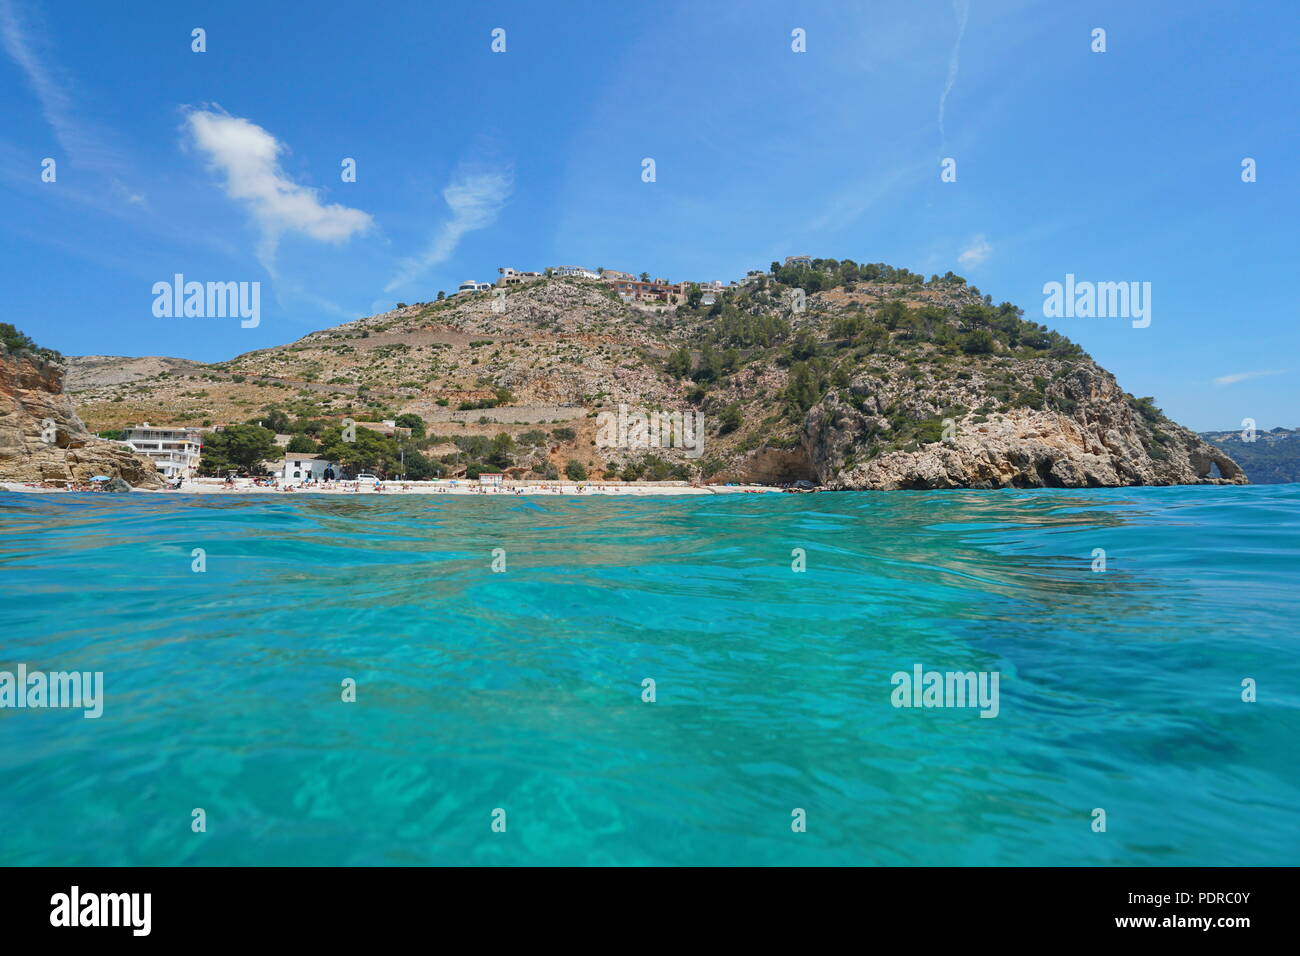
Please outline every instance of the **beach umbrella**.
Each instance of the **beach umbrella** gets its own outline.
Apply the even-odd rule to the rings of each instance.
[[[90,478],[89,481],[100,482],[106,482],[112,480],[109,476],[98,475]]]

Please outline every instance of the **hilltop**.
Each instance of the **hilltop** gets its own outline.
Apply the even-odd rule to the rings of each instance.
[[[370,421],[414,415],[424,423],[408,449],[438,472],[453,474],[482,466],[540,475],[576,467],[591,476],[782,482],[803,479],[831,488],[1061,487],[1245,482],[1233,459],[1165,416],[1150,398],[1133,397],[1075,344],[952,275],[924,277],[885,265],[816,259],[759,273],[703,297],[696,288],[664,301],[637,301],[604,279],[538,276],[498,289],[406,305],[212,365],[161,358],[133,360],[91,356],[70,361],[69,385],[84,419],[97,431],[138,423],[202,425],[273,418],[276,428],[304,432],[303,449],[345,415]],[[691,458],[681,449],[597,447],[597,414],[621,404],[640,409],[700,410],[707,424],[703,457]]]

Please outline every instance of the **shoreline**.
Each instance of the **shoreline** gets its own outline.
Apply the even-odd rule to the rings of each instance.
[[[267,495],[281,497],[308,495],[363,495],[367,496],[418,495],[468,495],[521,497],[529,495],[604,496],[650,496],[738,494],[782,494],[784,489],[770,486],[748,485],[707,485],[601,482],[508,482],[500,486],[482,486],[464,479],[432,481],[397,481],[375,484],[348,481],[306,485],[257,486],[249,479],[240,479],[232,487],[220,479],[187,479],[180,488],[132,488],[131,493],[171,495]],[[71,494],[75,493],[122,494],[45,486],[9,481],[0,483],[0,491],[37,494]]]

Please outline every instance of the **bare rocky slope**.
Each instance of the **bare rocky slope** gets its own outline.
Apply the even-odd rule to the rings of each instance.
[[[640,305],[623,303],[599,280],[544,279],[511,288],[502,300],[485,293],[410,305],[307,335],[292,344],[252,352],[212,365],[149,358],[152,366],[100,358],[72,359],[75,398],[87,421],[99,430],[147,420],[162,425],[245,421],[278,410],[299,421],[388,418],[411,412],[424,419],[429,435],[418,447],[448,473],[462,473],[476,453],[467,438],[502,436],[516,474],[543,474],[576,461],[591,477],[690,478],[711,481],[811,481],[831,489],[1078,487],[1246,482],[1232,458],[1163,415],[1152,400],[1129,395],[1076,345],[951,275],[929,279],[888,266],[819,259],[805,268],[777,267],[728,290],[712,305]],[[704,455],[695,458],[680,448],[614,448],[597,446],[597,416],[622,404],[639,409],[699,410],[707,422]]]
[[[54,482],[85,481],[96,475],[120,478],[135,487],[160,487],[163,483],[152,462],[121,445],[94,437],[86,428],[63,389],[64,368],[53,356],[25,349],[11,350],[0,344],[0,480],[22,482]]]

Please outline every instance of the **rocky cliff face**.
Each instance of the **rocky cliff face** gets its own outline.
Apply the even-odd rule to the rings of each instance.
[[[854,384],[868,393],[859,408],[832,396],[811,409],[806,420],[805,449],[820,481],[829,488],[889,490],[908,489],[1038,487],[1092,487],[1188,484],[1246,484],[1241,468],[1222,451],[1127,396],[1107,372],[1086,361],[1053,376],[1046,396],[1057,409],[1013,408],[978,422],[969,414],[940,420],[944,428],[941,439],[910,450],[888,451],[861,463],[853,459],[882,427],[879,392],[872,392],[869,380]],[[913,414],[922,419],[936,418],[944,408],[962,405],[963,390],[949,385],[922,392]]]
[[[21,482],[62,481],[84,481],[97,474],[122,479],[134,487],[161,487],[163,482],[152,463],[126,447],[91,436],[63,391],[64,366],[28,351],[10,351],[0,346],[0,480]]]

